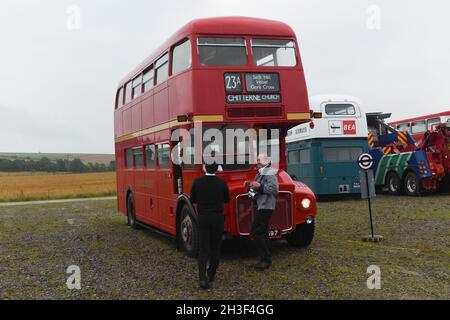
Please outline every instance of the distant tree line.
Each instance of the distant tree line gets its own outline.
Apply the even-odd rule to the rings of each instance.
[[[0,171],[3,172],[67,172],[75,173],[115,171],[116,166],[115,161],[110,161],[109,165],[102,163],[91,163],[85,164],[78,158],[72,160],[64,159],[58,159],[53,161],[45,157],[38,160],[28,160],[18,159],[14,160],[4,159],[0,159]]]

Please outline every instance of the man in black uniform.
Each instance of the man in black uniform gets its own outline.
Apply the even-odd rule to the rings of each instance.
[[[229,203],[229,190],[226,182],[215,175],[218,169],[218,165],[215,163],[205,165],[206,176],[196,178],[193,183],[190,194],[191,201],[198,204],[199,247],[199,255],[198,260],[200,287],[204,289],[210,288],[210,284],[214,279],[219,263],[220,253],[220,249],[224,227],[224,203]],[[210,261],[209,267],[207,271],[208,258]]]

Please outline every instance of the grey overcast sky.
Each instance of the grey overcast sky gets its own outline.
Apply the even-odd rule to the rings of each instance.
[[[442,0],[418,1],[394,0],[304,0],[300,1],[260,0],[141,1],[137,0],[0,0],[0,152],[68,152],[113,153],[113,105],[116,83],[182,25],[195,18],[232,15],[251,16],[280,20],[289,24],[297,34],[310,95],[326,93],[348,94],[360,97],[366,110],[392,112],[394,119],[450,110],[450,1]],[[71,4],[80,8],[80,30],[70,30],[67,26]]]

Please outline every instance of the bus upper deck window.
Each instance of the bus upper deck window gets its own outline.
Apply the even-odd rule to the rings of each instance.
[[[410,124],[408,123],[404,123],[406,124],[399,124],[397,127],[397,128],[399,131],[403,131],[410,132]]]
[[[144,92],[146,92],[152,88],[154,84],[154,71],[153,67],[149,67],[148,69],[144,71],[143,76]]]
[[[295,45],[294,41],[290,40],[276,39],[252,39],[252,44],[253,60],[254,65],[259,66],[279,66],[292,67],[296,65]]]
[[[198,51],[200,64],[207,66],[245,66],[247,63],[247,54],[246,50],[245,39],[241,38],[210,38],[200,37],[198,40]]]
[[[426,132],[427,128],[425,120],[421,120],[421,121],[412,122],[411,127],[411,133],[415,134],[420,133]]]
[[[428,130],[434,129],[438,124],[440,124],[441,121],[439,117],[438,118],[434,118],[430,119],[427,120],[427,126]]]
[[[172,55],[172,75],[174,75],[187,69],[190,68],[192,61],[191,52],[192,52],[191,48],[191,44],[190,40],[187,40],[182,43],[174,47]]]
[[[155,64],[156,74],[156,84],[160,84],[168,79],[168,70],[169,66],[168,61],[168,55],[166,52],[161,58],[157,60]]]
[[[327,104],[325,107],[325,113],[328,115],[355,115],[356,111],[354,105],[350,104]]]
[[[138,97],[141,95],[142,91],[142,75],[140,75],[134,79],[132,83],[133,91],[133,99]]]
[[[130,81],[126,84],[125,91],[125,104],[129,103],[132,99],[132,82]]]
[[[123,106],[123,87],[119,88],[117,95],[117,98],[116,107],[119,108]]]

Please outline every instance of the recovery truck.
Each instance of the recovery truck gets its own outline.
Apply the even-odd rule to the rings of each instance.
[[[377,113],[368,113],[367,117],[369,133],[368,140],[371,154],[374,160],[373,167],[376,187],[387,188],[388,192],[393,195],[406,194],[412,196],[416,196],[426,192],[434,192],[450,186],[450,123],[441,124],[426,132],[423,139],[417,143],[408,132],[397,130],[385,123],[385,119],[389,118],[391,114]]]

